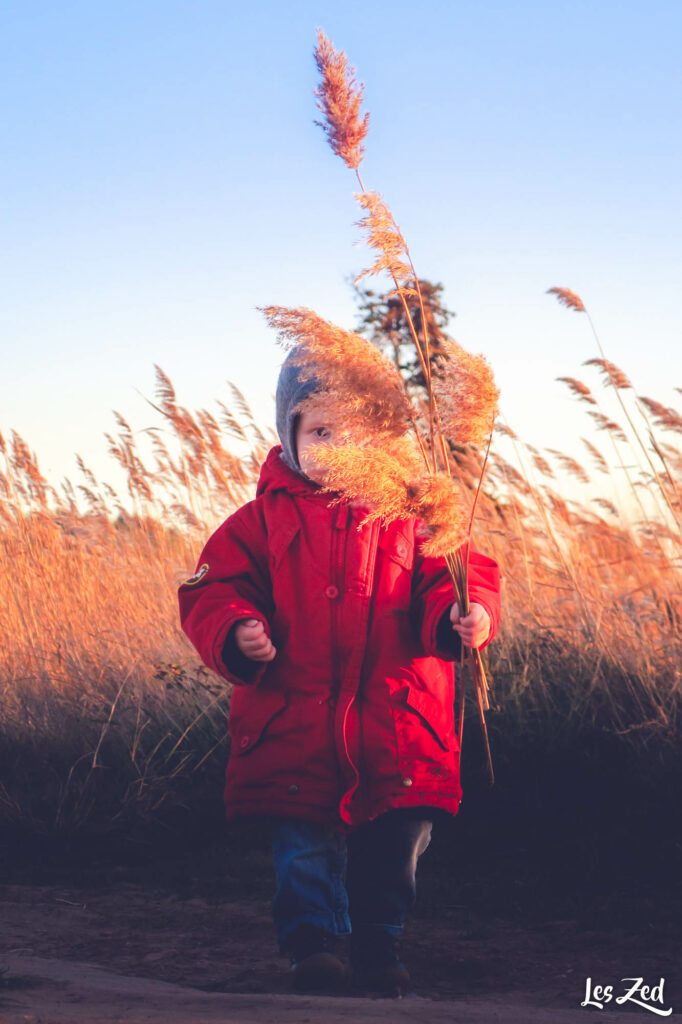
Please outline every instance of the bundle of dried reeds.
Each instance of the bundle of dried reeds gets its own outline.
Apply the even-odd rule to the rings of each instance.
[[[377,192],[367,190],[359,174],[369,122],[368,114],[361,115],[362,89],[346,59],[320,31],[315,54],[321,82],[315,91],[323,118],[320,123],[334,152],[355,172],[360,189],[356,196],[364,215],[359,223],[375,256],[370,267],[360,273],[355,282],[369,275],[385,273],[392,279],[395,297],[401,302],[422,372],[427,400],[421,404],[409,393],[400,372],[367,339],[329,323],[309,310],[268,307],[263,311],[285,345],[301,344],[299,362],[313,364],[333,416],[347,428],[344,441],[318,448],[315,461],[326,470],[326,489],[366,503],[368,509],[364,522],[374,518],[386,522],[402,517],[417,517],[424,523],[424,553],[445,558],[461,615],[468,615],[468,555],[473,521],[495,418],[498,395],[490,366],[482,356],[470,354],[450,338],[432,350],[419,281],[406,242],[386,203]],[[470,507],[466,507],[452,456],[452,449],[488,442]],[[494,779],[484,713],[489,708],[487,679],[478,650],[472,650],[461,662],[470,668],[485,742],[490,779]],[[421,311],[421,330],[417,329],[410,307]],[[460,743],[462,736],[464,701],[460,702],[459,722]]]

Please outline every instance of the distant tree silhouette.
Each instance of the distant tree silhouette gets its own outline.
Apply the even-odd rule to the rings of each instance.
[[[392,358],[404,377],[408,390],[414,395],[422,409],[422,415],[426,414],[426,397],[425,382],[401,299],[392,290],[381,293],[355,285],[354,287],[360,320],[355,328]],[[456,314],[445,306],[443,299],[444,286],[440,283],[435,284],[420,278],[419,282],[428,334],[431,363],[437,356],[443,356],[443,342],[451,337],[445,330]],[[467,489],[475,493],[480,473],[480,457],[448,440],[450,454],[458,468],[460,482]],[[423,331],[422,310],[417,296],[413,295],[407,302],[420,342],[423,343]],[[499,514],[504,515],[497,502],[492,499]],[[435,375],[440,372],[436,366]]]
[[[371,289],[354,285],[359,314],[358,332],[366,336],[383,351],[390,356],[403,374],[409,389],[418,393],[423,390],[425,382],[401,299],[392,290],[380,294]],[[431,360],[442,353],[442,341],[448,337],[445,329],[455,314],[446,307],[441,299],[445,287],[420,278],[419,285],[422,296]],[[422,310],[418,299],[415,294],[408,299],[408,305],[419,340],[423,345],[424,333]]]

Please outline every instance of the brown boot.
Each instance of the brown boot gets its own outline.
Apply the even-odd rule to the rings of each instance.
[[[351,958],[353,986],[357,989],[394,995],[400,995],[410,987],[410,975],[399,957],[399,944],[397,939],[379,927],[361,926],[351,934]]]
[[[291,966],[294,988],[298,991],[339,991],[347,986],[347,971],[345,965],[333,952],[336,945],[336,937],[314,925],[304,924],[295,929],[287,939],[286,948],[291,954]]]

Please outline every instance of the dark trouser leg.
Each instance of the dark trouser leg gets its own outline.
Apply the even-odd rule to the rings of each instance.
[[[354,964],[365,969],[380,968],[398,961],[395,949],[395,940],[401,934],[404,923],[416,900],[416,862],[429,844],[433,822],[424,816],[424,811],[402,810],[398,809],[387,813],[361,827],[348,838],[347,888],[352,929],[351,958]]]
[[[274,922],[280,949],[289,952],[287,938],[302,925],[313,925],[331,935],[346,934],[350,929],[346,892],[343,881],[346,865],[346,836],[317,824],[280,818],[273,823],[272,843],[273,857],[277,879],[277,887],[272,906]]]

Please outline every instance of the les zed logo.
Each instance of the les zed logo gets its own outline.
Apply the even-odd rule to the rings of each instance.
[[[623,994],[615,998],[615,1002],[620,1005],[629,1002],[660,1016],[669,1016],[672,1012],[672,1007],[664,1009],[651,1004],[656,1003],[663,1005],[663,991],[665,979],[661,978],[659,984],[654,986],[644,985],[642,976],[637,978],[622,978],[621,982],[633,982],[632,986]],[[592,985],[592,980],[589,976],[586,981],[585,999],[581,1002],[581,1006],[592,1006],[601,1009],[613,999],[613,985]]]

